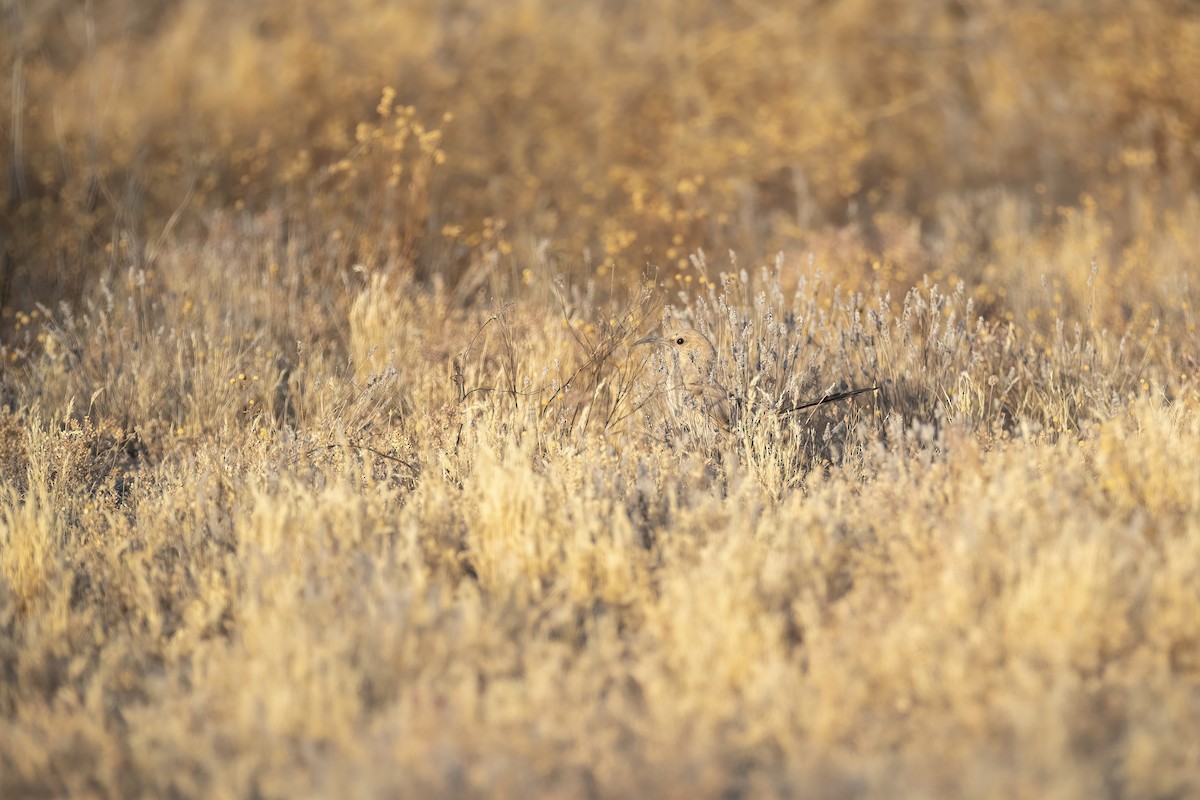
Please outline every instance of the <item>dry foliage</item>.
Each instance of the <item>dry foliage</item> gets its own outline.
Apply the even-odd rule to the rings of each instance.
[[[1183,797],[1200,792],[1200,293],[1195,276],[1200,245],[1200,23],[1190,5],[1163,3],[1133,17],[1117,2],[927,4],[723,2],[217,2],[69,4],[21,0],[5,5],[4,188],[0,410],[0,796]],[[659,326],[694,326],[717,343],[717,379],[746,403],[732,432],[662,395],[670,364],[633,342]],[[878,395],[782,417],[775,410],[843,386],[879,385]]]

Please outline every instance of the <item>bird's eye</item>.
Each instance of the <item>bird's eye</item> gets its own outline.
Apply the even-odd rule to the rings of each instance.
[[[679,345],[683,345],[685,341],[683,337],[679,337],[678,339],[677,337],[676,343]]]

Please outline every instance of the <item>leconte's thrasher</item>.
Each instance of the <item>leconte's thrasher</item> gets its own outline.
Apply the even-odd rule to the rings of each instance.
[[[730,392],[716,379],[717,351],[707,337],[695,329],[681,329],[658,335],[653,335],[637,340],[633,346],[648,344],[666,348],[668,355],[670,374],[668,389],[669,400],[678,401],[677,393],[685,392],[691,395],[699,409],[724,429],[729,430],[736,426],[745,406],[743,399]],[[867,387],[833,393],[778,410],[781,415],[847,399],[866,393],[877,391],[877,387]]]

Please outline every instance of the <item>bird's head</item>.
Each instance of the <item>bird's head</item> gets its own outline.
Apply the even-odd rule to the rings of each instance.
[[[645,344],[660,348],[671,354],[684,368],[690,380],[706,379],[710,377],[717,360],[717,351],[709,339],[697,330],[688,328],[681,328],[645,337],[634,342],[633,347]]]
[[[645,337],[634,342],[633,347],[645,344],[668,349],[688,358],[695,362],[703,361],[708,362],[716,358],[716,350],[712,343],[702,334],[698,331],[693,329],[679,329]]]

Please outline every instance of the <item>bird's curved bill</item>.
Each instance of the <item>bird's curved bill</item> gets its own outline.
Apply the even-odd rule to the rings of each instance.
[[[644,337],[635,341],[630,347],[634,347],[645,344],[657,344],[663,341],[662,337],[657,334]]]

